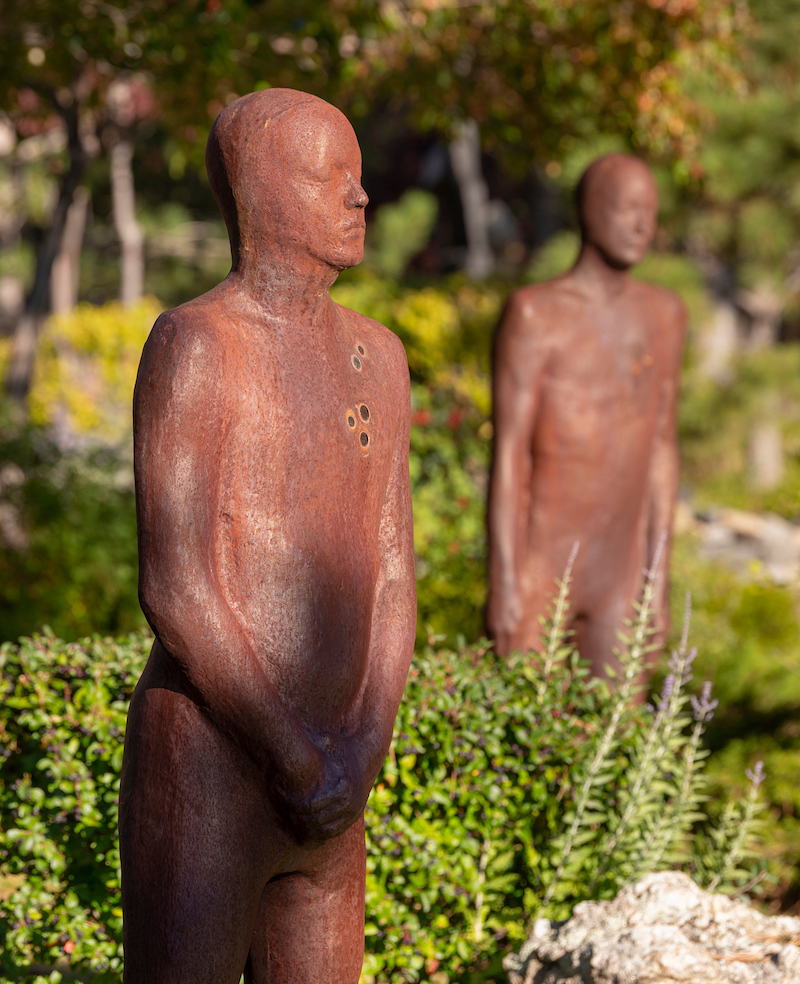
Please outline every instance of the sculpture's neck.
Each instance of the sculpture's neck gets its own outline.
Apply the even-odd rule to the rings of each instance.
[[[590,241],[584,240],[577,260],[571,272],[572,280],[579,284],[582,290],[590,296],[602,301],[610,300],[624,291],[629,282],[629,267],[622,268],[611,265],[599,248]]]
[[[310,327],[318,323],[332,303],[328,292],[338,276],[338,271],[313,257],[292,255],[287,252],[279,256],[275,250],[257,250],[242,248],[238,265],[229,277],[255,306],[274,324],[285,322],[293,329],[303,325]]]

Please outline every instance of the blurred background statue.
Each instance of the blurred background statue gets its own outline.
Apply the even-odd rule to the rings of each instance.
[[[553,280],[512,293],[496,334],[493,384],[495,441],[489,498],[489,549],[490,583],[487,621],[500,653],[538,648],[540,621],[576,540],[581,544],[572,572],[571,617],[579,650],[597,676],[604,674],[619,633],[640,591],[644,569],[653,563],[659,539],[668,538],[658,563],[657,641],[662,641],[667,629],[669,539],[678,482],[676,407],[686,320],[685,305],[675,293],[631,278],[629,269],[642,260],[655,234],[659,203],[656,184],[647,166],[632,156],[613,154],[596,159],[582,176],[576,195],[583,246],[572,270]]]
[[[341,271],[362,260],[365,224],[360,149],[347,118],[321,99],[291,90],[271,89],[237,99],[217,117],[206,153],[210,180],[229,229],[232,271],[221,285],[160,317],[145,345],[134,398],[135,464],[139,535],[141,603],[156,638],[128,716],[120,806],[126,983],[133,984],[237,984],[243,971],[247,982],[357,984],[363,959],[365,870],[364,805],[388,748],[414,644],[416,611],[408,459],[410,416],[408,370],[402,343],[380,324],[334,303],[327,292]]]

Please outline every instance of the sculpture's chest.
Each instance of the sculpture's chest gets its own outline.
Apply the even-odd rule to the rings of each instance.
[[[548,378],[554,393],[587,412],[615,413],[648,412],[656,402],[665,367],[665,356],[654,319],[642,316],[630,317],[621,312],[615,317],[614,312],[604,312],[602,317],[586,317],[584,323],[574,326],[567,344],[560,345],[550,361]]]
[[[279,349],[258,348],[251,353],[243,372],[235,419],[231,420],[230,440],[238,449],[235,480],[247,497],[252,493],[272,499],[290,498],[300,510],[305,502],[310,509],[337,508],[344,502],[382,502],[396,440],[397,409],[392,398],[391,386],[378,353],[373,353],[364,341],[343,342],[320,348],[298,346]]]

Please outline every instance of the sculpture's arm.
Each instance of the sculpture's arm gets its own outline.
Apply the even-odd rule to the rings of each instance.
[[[517,293],[510,298],[498,327],[495,343],[493,379],[494,452],[490,479],[488,511],[489,547],[489,595],[486,624],[501,653],[508,652],[511,636],[522,616],[518,579],[521,558],[518,553],[521,524],[520,511],[526,501],[532,467],[532,441],[539,398],[543,360],[541,352],[531,341],[531,312],[526,309],[525,301]]]
[[[679,483],[679,455],[677,435],[677,414],[681,365],[686,326],[686,311],[682,302],[675,298],[675,313],[670,326],[673,338],[666,356],[668,360],[661,386],[659,414],[650,464],[648,488],[649,492],[647,523],[647,547],[648,567],[652,564],[659,542],[664,539],[657,571],[657,607],[656,624],[662,637],[668,629],[669,579],[669,563],[674,515]]]
[[[219,509],[219,462],[232,421],[235,390],[225,372],[225,351],[209,334],[170,324],[167,314],[154,330],[143,352],[134,399],[135,456],[140,557],[140,599],[145,615],[165,650],[176,660],[200,694],[211,719],[255,761],[274,797],[276,806],[293,824],[292,803],[306,804],[324,778],[323,756],[306,734],[299,719],[279,700],[261,661],[257,660],[239,621],[221,593],[215,548]]]
[[[391,473],[382,509],[379,534],[380,568],[373,611],[368,669],[363,687],[354,705],[348,729],[359,772],[359,812],[363,807],[390,745],[395,721],[413,653],[416,630],[416,587],[414,567],[413,525],[409,472],[410,401],[408,373],[402,348],[398,342],[400,370],[404,375],[403,390],[398,399],[399,419]]]

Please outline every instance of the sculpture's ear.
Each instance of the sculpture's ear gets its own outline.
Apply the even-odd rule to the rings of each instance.
[[[229,123],[228,115],[223,112],[216,120],[209,135],[206,151],[206,166],[211,189],[223,215],[228,231],[231,251],[232,267],[234,271],[238,268],[239,260],[240,234],[237,210],[229,174],[233,162],[227,159],[233,150],[229,141],[225,139],[225,131]]]

